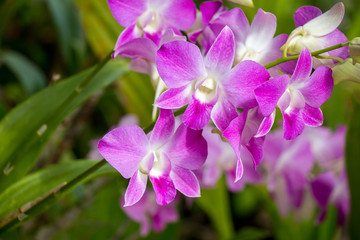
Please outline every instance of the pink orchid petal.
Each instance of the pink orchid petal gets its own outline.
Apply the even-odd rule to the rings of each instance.
[[[203,62],[203,58],[199,49],[196,45],[185,41],[174,41],[166,43],[158,50],[156,59],[156,63],[159,74],[165,83],[169,88],[177,88],[181,87],[185,85],[189,82],[195,80],[202,79],[206,76],[206,72],[205,67]]]
[[[175,124],[175,119],[172,110],[164,109],[160,109],[160,113],[156,123],[150,137],[149,141],[151,145],[154,149],[156,149],[165,144],[169,139],[172,135],[174,130]]]
[[[202,19],[203,28],[206,28],[211,19],[212,19],[217,12],[222,6],[222,4],[221,2],[209,1],[208,2],[204,2],[200,4],[200,8]]]
[[[120,46],[116,47],[115,51],[115,55],[124,56],[124,57],[133,58],[138,58],[140,57],[145,59],[153,63],[155,63],[156,52],[158,48],[153,41],[147,38],[136,38]]]
[[[208,52],[205,58],[205,65],[209,75],[213,76],[217,76],[217,78],[221,78],[224,74],[230,71],[232,65],[234,60],[235,50],[234,35],[229,27],[225,26],[218,36]]]
[[[312,59],[310,51],[306,48],[304,48],[300,54],[296,67],[292,76],[290,80],[290,83],[299,82],[303,81],[309,77],[312,70]]]
[[[289,77],[286,75],[282,75],[271,79],[270,80],[265,82],[255,89],[254,92],[256,99],[258,103],[260,112],[264,115],[262,116],[268,116],[272,113],[273,113],[280,98],[282,96],[286,89],[288,85],[289,81]]]
[[[263,156],[263,145],[265,137],[261,137],[255,138],[253,136],[249,142],[249,144],[247,144],[247,149],[251,154],[251,155],[254,165],[255,168],[259,165],[262,160]]]
[[[233,31],[236,41],[244,42],[247,35],[248,35],[249,29],[250,29],[248,20],[246,16],[243,11],[239,8],[234,8],[222,14],[210,24],[211,30],[217,34],[222,30],[225,25],[229,26],[232,31]]]
[[[252,22],[250,29],[249,34],[246,40],[246,46],[249,48],[259,50],[264,50],[270,43],[275,33],[276,27],[276,17],[272,13],[266,12],[261,9],[259,9]]]
[[[325,66],[321,66],[316,69],[308,81],[306,81],[305,85],[298,89],[303,95],[307,104],[315,108],[318,108],[330,98],[333,88],[334,82],[332,76],[332,72],[330,68]]]
[[[175,188],[186,196],[189,197],[200,197],[200,186],[198,181],[194,173],[191,171],[187,169],[181,167],[175,166],[173,166],[170,176],[173,181]]]
[[[304,128],[304,121],[301,115],[301,109],[289,107],[283,113],[283,118],[284,138],[287,140],[295,139],[298,136],[303,132]]]
[[[98,145],[99,151],[104,158],[118,171],[119,171],[124,178],[130,178],[135,172],[138,168],[140,161],[146,156],[150,149],[147,137],[143,131],[139,126],[133,125],[128,125],[113,130],[108,133],[100,140]]]
[[[316,177],[311,183],[311,190],[314,197],[316,201],[322,208],[326,208],[328,203],[330,199],[330,196],[332,192],[335,187],[336,181],[336,179],[333,173],[329,171],[321,174]]]
[[[136,24],[134,24],[130,26],[126,28],[125,28],[119,36],[116,43],[114,48],[114,52],[112,55],[113,58],[115,58],[118,54],[117,48],[118,50],[122,45],[127,43],[137,38],[140,38],[142,34],[141,30],[138,28]]]
[[[177,212],[171,204],[169,205],[160,207],[158,211],[153,217],[153,227],[155,232],[159,232],[163,231],[166,226],[167,223],[172,222],[176,222],[178,219],[178,214]]]
[[[146,0],[129,1],[127,0],[108,0],[109,7],[114,17],[118,22],[121,26],[127,27],[135,23],[136,23],[137,19],[146,9]]]
[[[131,178],[129,184],[125,193],[125,200],[124,207],[131,206],[138,202],[144,194],[144,193],[146,189],[147,179],[147,175],[144,174],[137,170]]]
[[[216,126],[220,131],[224,131],[228,126],[233,119],[237,117],[238,114],[235,107],[224,97],[221,97],[215,105],[211,112],[211,117],[213,121]]]
[[[337,29],[332,32],[322,37],[319,37],[319,41],[325,42],[324,43],[324,48],[328,47],[341,43],[348,41],[348,40],[345,34],[340,31],[340,30]],[[338,57],[344,59],[349,58],[349,48],[348,46],[344,46],[346,47],[339,48],[328,52],[329,56]],[[336,60],[332,60],[336,63],[338,62]]]
[[[264,118],[260,125],[256,134],[254,137],[261,137],[266,135],[271,129],[273,125],[275,120],[276,110],[274,110],[269,116]]]
[[[183,123],[187,126],[195,130],[200,130],[202,129],[209,123],[212,109],[214,105],[215,104],[203,103],[197,99],[193,96],[192,99],[187,107],[185,112],[183,115]]]
[[[202,131],[190,129],[183,124],[178,127],[166,151],[168,156],[171,160],[172,164],[188,169],[192,170],[199,169],[204,163],[206,159],[207,155],[207,144],[206,140],[202,137]]]
[[[233,68],[228,76],[224,80],[221,84],[222,84],[222,88],[225,92],[227,98],[235,107],[240,108],[244,108],[246,109],[256,107],[257,103],[255,98],[254,89],[264,82],[269,79],[270,75],[264,67],[257,63],[253,61],[242,61]]]
[[[304,105],[306,106],[302,109],[301,114],[305,124],[309,126],[317,127],[322,125],[323,121],[323,116],[322,112],[320,108],[314,108],[308,105]]]
[[[168,1],[160,1],[161,4],[164,4],[164,2],[168,2],[168,6],[161,11],[161,15],[166,23],[171,26],[177,28],[175,29],[185,30],[189,29],[193,24],[195,22],[196,16],[196,7],[192,0],[179,0],[175,1],[171,0],[166,0]]]
[[[185,86],[178,88],[172,88],[166,91],[159,96],[156,100],[154,105],[160,108],[171,109],[176,109],[184,106],[188,104],[191,98],[193,92],[192,87],[191,85],[185,85]]]
[[[309,21],[321,15],[322,13],[322,12],[319,8],[311,6],[304,6],[299,8],[298,8],[294,14],[295,26],[296,28],[300,26],[302,26]]]
[[[155,192],[156,194],[156,202],[160,205],[164,205],[168,204],[173,201],[176,195],[176,190],[174,185],[169,175],[152,176],[150,173],[149,177],[152,184]]]

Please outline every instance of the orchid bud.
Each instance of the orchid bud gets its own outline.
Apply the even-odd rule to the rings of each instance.
[[[354,66],[353,63],[354,63],[350,58],[348,59],[344,63],[336,64],[332,69],[332,75],[334,80],[334,84],[337,84],[343,81],[350,81],[360,83],[360,64],[358,63],[357,62]]]
[[[354,66],[356,63],[360,63],[360,37],[358,37],[353,39],[352,39],[349,44],[349,49],[350,57],[352,58],[353,64]]]

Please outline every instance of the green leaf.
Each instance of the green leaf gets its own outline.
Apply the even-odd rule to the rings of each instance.
[[[360,216],[360,190],[359,186],[360,180],[360,126],[359,122],[360,116],[360,102],[354,99],[352,106],[352,113],[349,119],[346,142],[346,165],[349,185],[350,191],[351,202],[350,223],[350,233],[351,239],[360,239],[360,232],[359,228]]]
[[[7,219],[12,219],[13,214],[21,216],[21,212],[25,212],[47,196],[56,192],[59,188],[75,178],[83,171],[92,167],[98,163],[98,161],[82,160],[80,161],[67,162],[59,164],[40,170],[29,175],[8,187],[0,196],[0,228],[5,225]],[[103,176],[107,174],[111,174],[117,172],[109,165],[108,165],[101,168],[94,173],[83,180],[78,182],[77,185],[96,177]],[[71,187],[77,186],[75,184]],[[21,209],[21,211],[16,211]]]
[[[234,233],[233,225],[231,217],[231,212],[228,193],[225,182],[223,177],[218,183],[216,187],[212,189],[201,189],[201,197],[196,199],[196,203],[207,213],[214,225],[217,230],[219,235],[219,239],[230,239],[233,237]]]
[[[321,240],[336,239],[335,236],[337,228],[337,210],[334,205],[333,207],[332,205],[328,207],[328,209],[326,217],[322,223],[315,229],[316,231],[316,235],[315,239]]]
[[[91,0],[83,1],[85,0],[75,0],[74,2],[78,7],[82,14],[81,15],[83,24],[86,31],[86,36],[90,46],[97,56],[103,57],[107,54],[109,50],[114,48],[117,39],[120,33],[123,29],[115,19],[110,11],[108,6],[107,1]]]
[[[74,3],[70,0],[46,0],[52,17],[54,21],[58,34],[58,36],[61,52],[65,61],[67,68],[70,72],[75,72],[81,65],[85,57],[86,49],[86,43],[83,30],[78,12]],[[108,52],[111,49],[107,49]]]
[[[233,239],[234,240],[255,240],[264,239],[269,237],[269,233],[267,230],[251,227],[245,227],[247,228],[242,228],[236,235]]]
[[[7,50],[1,52],[0,57],[1,62],[7,66],[14,74],[22,84],[26,93],[30,95],[45,87],[46,83],[46,78],[44,74],[40,68],[31,61],[24,56],[14,51]]]
[[[146,75],[134,72],[130,72],[124,77],[123,81],[119,82],[119,90],[122,101],[127,112],[136,114],[139,118],[141,126],[147,126],[152,123],[152,111],[155,94],[153,86],[151,85],[149,77]]]
[[[87,70],[42,91],[36,94],[18,106],[5,116],[0,123],[0,167],[1,171],[0,176],[0,191],[4,189],[23,176],[31,169],[46,144],[57,127],[64,119],[68,115],[78,106],[93,94],[116,80],[124,74],[127,70],[126,66],[122,63],[113,61],[107,64],[94,76],[94,68]],[[78,88],[87,81],[89,81],[83,89]]]

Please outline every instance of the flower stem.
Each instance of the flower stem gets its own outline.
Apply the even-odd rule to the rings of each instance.
[[[292,56],[284,56],[274,61],[269,63],[264,66],[267,70],[268,69],[285,62],[298,59],[300,55],[296,55]],[[312,52],[311,51],[311,55],[316,57],[317,56],[323,53],[324,53],[349,45],[349,41],[345,42],[331,46],[330,47],[319,50]]]

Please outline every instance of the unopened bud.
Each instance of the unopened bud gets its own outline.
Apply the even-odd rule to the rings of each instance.
[[[335,85],[343,81],[350,81],[358,83],[360,83],[360,64],[356,63],[358,64],[353,65],[351,59],[349,58],[348,60],[342,63],[339,63],[335,65],[332,69],[332,74],[334,81]]]
[[[242,6],[249,7],[254,7],[253,1],[251,0],[227,0],[229,1],[237,4]]]
[[[352,39],[349,44],[349,49],[350,57],[352,58],[353,64],[354,66],[356,63],[360,63],[360,37],[358,37],[353,39]]]

